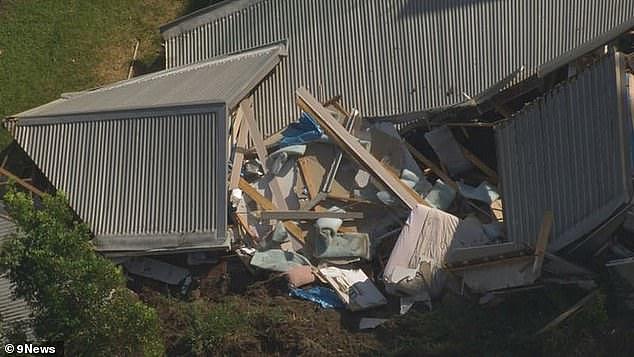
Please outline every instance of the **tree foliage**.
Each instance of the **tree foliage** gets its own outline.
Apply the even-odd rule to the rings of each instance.
[[[63,341],[68,355],[106,355],[110,356],[131,355],[162,355],[164,351],[157,313],[141,302],[125,285],[125,280],[120,269],[94,251],[88,226],[77,222],[63,194],[43,196],[41,207],[36,208],[31,198],[24,194],[11,189],[4,197],[8,212],[17,224],[18,231],[3,247],[0,257],[0,267],[9,271],[9,279],[15,284],[15,294],[26,300],[34,312],[33,326],[36,336],[47,341]]]

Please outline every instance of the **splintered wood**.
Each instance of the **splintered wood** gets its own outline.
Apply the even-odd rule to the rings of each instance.
[[[239,188],[248,196],[259,205],[262,209],[267,210],[279,210],[273,203],[263,196],[245,180],[241,177],[239,183]],[[295,238],[303,244],[305,243],[305,235],[301,228],[294,223],[289,221],[285,221],[284,225],[288,232]]]
[[[243,119],[248,127],[251,138],[254,142],[257,154],[266,172],[266,165],[268,154],[262,138],[261,133],[253,116],[253,109],[252,100],[250,97],[243,100],[240,105],[240,110],[242,111]],[[270,182],[270,186],[272,194],[272,198],[278,208],[286,209],[288,208],[284,199],[279,183],[274,176]],[[241,167],[236,167],[237,170],[241,170]]]
[[[364,148],[353,135],[348,132],[305,88],[301,88],[296,91],[297,102],[301,109],[311,114],[319,123],[330,138],[338,144],[340,148],[346,152],[362,166],[371,173],[388,189],[411,210],[418,204],[426,205],[423,199],[413,190],[401,182],[398,177],[383,166],[383,164]]]

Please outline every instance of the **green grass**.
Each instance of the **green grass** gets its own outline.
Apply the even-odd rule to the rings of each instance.
[[[58,98],[61,93],[87,89],[126,78],[136,39],[140,40],[138,59],[140,67],[156,69],[161,40],[158,27],[185,13],[207,5],[214,1],[194,0],[0,0],[0,118],[15,114]],[[5,147],[9,141],[8,133],[3,130],[0,134],[0,148]]]

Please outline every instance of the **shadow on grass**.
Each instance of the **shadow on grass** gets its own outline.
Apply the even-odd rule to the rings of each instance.
[[[405,356],[410,355],[537,356],[545,355],[578,356],[630,355],[633,348],[628,341],[634,333],[631,328],[616,326],[613,321],[609,320],[603,294],[579,312],[555,328],[540,335],[535,333],[585,294],[585,292],[556,287],[510,296],[497,306],[485,307],[472,303],[467,303],[456,297],[447,298],[431,312],[413,311],[375,330],[375,335],[382,345],[381,349],[385,355]]]
[[[222,0],[188,0],[185,5],[183,13],[183,15],[186,15],[193,12],[208,6],[218,3],[222,2]]]

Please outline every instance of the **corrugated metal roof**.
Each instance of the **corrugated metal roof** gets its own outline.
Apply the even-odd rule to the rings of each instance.
[[[0,324],[15,323],[29,319],[31,310],[24,299],[17,299],[13,297],[13,285],[5,274],[0,274]],[[8,236],[16,231],[16,226],[8,217],[2,203],[0,203],[0,248]]]
[[[116,119],[41,125],[16,126],[15,138],[57,190],[66,192],[71,207],[88,224],[95,235],[97,249],[105,251],[157,251],[163,249],[187,249],[217,246],[225,243],[226,217],[226,179],[226,135],[224,106],[202,107],[199,113],[186,114],[150,115],[138,118],[121,117]]]
[[[463,92],[471,96],[483,91],[524,65],[526,69],[518,81],[535,73],[541,65],[570,53],[580,45],[596,40],[608,41],[604,34],[634,26],[634,3],[630,0],[441,0],[422,1],[413,0],[240,0],[227,1],[178,20],[161,28],[166,44],[167,67],[172,67],[280,40],[288,40],[289,56],[282,61],[276,74],[267,79],[255,94],[255,113],[265,134],[269,135],[295,119],[298,113],[294,104],[294,89],[305,85],[322,100],[341,93],[347,105],[357,108],[368,117],[390,116],[458,103],[464,100]]]
[[[152,253],[196,250],[228,246],[226,197],[228,110],[246,96],[278,62],[284,46],[275,46],[216,59],[203,63],[157,73],[80,94],[22,113],[11,119],[9,125],[18,144],[30,157],[55,188],[66,193],[71,207],[92,228],[97,249],[112,254]]]
[[[617,208],[630,200],[632,194],[629,144],[631,132],[631,105],[625,89],[625,76],[622,71],[621,54],[607,56],[592,67],[568,82],[556,88],[495,128],[497,145],[498,169],[502,185],[505,218],[509,239],[532,245],[536,241],[545,210],[554,211],[554,226],[549,249],[558,250],[589,232],[611,216]]]
[[[234,108],[242,98],[272,71],[285,53],[285,45],[277,44],[231,55],[225,55],[196,64],[153,73],[92,90],[78,93],[16,115],[17,118],[54,117],[82,113],[93,113],[121,111],[144,108],[153,108],[205,103],[226,103],[229,108]]]

